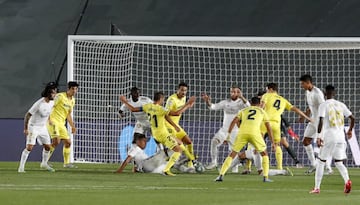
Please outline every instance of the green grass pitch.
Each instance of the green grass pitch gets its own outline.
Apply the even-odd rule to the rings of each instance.
[[[353,190],[347,197],[343,193],[343,182],[335,167],[335,174],[324,177],[320,196],[307,194],[314,184],[314,175],[308,176],[304,174],[305,169],[292,168],[295,176],[275,176],[271,178],[276,181],[272,183],[263,183],[260,177],[254,174],[250,175],[230,174],[226,175],[223,182],[219,183],[212,180],[218,175],[215,171],[198,174],[179,174],[175,177],[164,176],[156,174],[131,173],[128,168],[122,175],[112,173],[118,168],[119,164],[78,164],[78,169],[64,169],[60,163],[52,163],[57,172],[51,173],[39,169],[39,162],[28,162],[26,168],[27,173],[17,174],[18,162],[0,162],[0,200],[3,205],[19,204],[50,205],[76,205],[80,204],[89,205],[95,204],[106,205],[112,204],[123,205],[152,204],[163,205],[186,205],[190,204],[201,205],[219,204],[224,205],[240,204],[253,205],[257,204],[268,205],[351,205],[360,204],[360,168],[349,169],[350,176],[353,182]]]

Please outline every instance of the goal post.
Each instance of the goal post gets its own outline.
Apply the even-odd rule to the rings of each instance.
[[[129,112],[124,119],[119,119],[116,111],[120,108],[119,95],[128,95],[131,87],[135,86],[141,89],[141,94],[152,98],[154,92],[162,91],[168,96],[175,92],[178,84],[183,81],[189,84],[188,96],[194,95],[198,97],[195,105],[184,113],[181,124],[193,140],[195,153],[204,164],[210,161],[210,141],[222,123],[223,112],[217,111],[209,111],[199,95],[204,92],[211,96],[212,103],[228,98],[230,85],[236,84],[240,86],[246,98],[250,99],[269,82],[279,83],[279,93],[302,110],[306,109],[305,92],[299,85],[299,77],[304,74],[312,74],[315,85],[322,89],[328,84],[333,84],[337,89],[337,99],[346,103],[355,115],[359,112],[360,102],[359,80],[360,76],[360,38],[333,38],[227,37],[125,36],[68,36],[68,79],[78,81],[80,85],[74,110],[74,119],[77,125],[77,132],[73,139],[73,159],[77,162],[119,162],[124,159],[131,139],[134,120]],[[297,116],[293,113],[285,112],[285,116],[292,125],[296,133],[302,138],[305,124],[297,122]],[[301,143],[288,138],[289,142],[304,165],[308,165],[308,159]],[[284,165],[292,165],[293,161],[284,149]],[[348,148],[348,166],[355,166],[352,153]],[[220,151],[222,158],[228,153],[227,146],[221,146]],[[358,122],[355,129],[356,136],[360,136]],[[272,153],[272,165],[275,158]]]

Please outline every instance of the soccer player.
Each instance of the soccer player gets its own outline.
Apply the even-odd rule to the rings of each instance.
[[[70,152],[71,140],[66,127],[65,123],[67,119],[67,121],[71,127],[72,135],[76,132],[75,124],[71,115],[73,108],[75,105],[75,96],[78,90],[79,84],[71,80],[68,84],[68,88],[66,92],[62,92],[57,94],[54,101],[54,106],[52,111],[50,115],[50,120],[47,125],[48,130],[52,139],[52,143],[50,149],[50,155],[52,154],[58,144],[62,141],[64,145],[63,148],[64,168],[76,168],[76,166],[70,163]]]
[[[281,170],[283,169],[282,165],[283,155],[282,150],[280,146],[281,134],[281,116],[285,109],[292,111],[305,118],[311,120],[308,116],[307,116],[300,110],[283,97],[278,94],[278,85],[275,83],[269,83],[266,89],[267,93],[263,95],[261,99],[261,103],[269,117],[269,121],[273,132],[274,138],[274,143],[277,145],[275,151],[275,156],[277,164],[277,169]],[[263,134],[266,134],[266,130],[263,126],[262,130]]]
[[[236,125],[229,136],[227,135],[228,130],[231,123],[234,118],[238,112],[240,110],[246,107],[250,106],[250,104],[246,98],[242,94],[241,89],[237,86],[232,86],[230,89],[230,98],[219,102],[215,104],[211,103],[211,98],[206,93],[202,94],[202,98],[206,103],[209,109],[217,111],[218,110],[223,110],[224,114],[222,127],[221,127],[211,140],[210,151],[211,158],[211,162],[206,166],[206,169],[213,169],[217,166],[218,150],[219,146],[223,144],[224,142],[229,140],[229,149],[231,152],[231,147],[236,137],[238,129]],[[228,140],[227,137],[231,137]]]
[[[311,118],[314,119],[314,122],[309,122],[306,127],[304,133],[303,145],[309,160],[310,160],[310,166],[306,173],[309,174],[314,172],[316,168],[316,164],[313,146],[312,145],[312,141],[315,137],[317,128],[316,129],[317,122],[318,116],[317,118],[319,105],[325,101],[323,92],[320,89],[313,85],[313,80],[311,76],[307,74],[304,75],[300,77],[300,82],[301,86],[305,91],[306,89],[306,100],[309,107],[308,113],[309,111],[311,115]]]
[[[147,114],[143,112],[134,112],[132,113],[136,120],[135,128],[134,129],[134,133],[146,134],[146,132],[151,130],[150,125]],[[149,98],[144,96],[140,96],[140,90],[136,87],[134,87],[130,89],[130,93],[131,97],[129,101],[127,102],[134,107],[141,107],[146,104],[154,102]],[[124,117],[124,113],[127,109],[126,105],[124,103],[119,110],[119,114],[123,117]]]
[[[256,151],[260,153],[262,157],[263,173],[264,178],[263,179],[264,182],[273,182],[268,178],[269,166],[269,158],[266,149],[267,148],[264,140],[261,134],[260,129],[262,124],[265,123],[266,128],[269,135],[273,149],[275,149],[275,145],[273,139],[272,130],[266,113],[260,106],[260,99],[257,97],[253,97],[251,100],[251,106],[243,109],[239,111],[238,115],[234,118],[229,128],[228,133],[231,133],[233,127],[237,124],[239,128],[238,130],[238,134],[236,138],[231,152],[224,162],[221,168],[219,175],[214,181],[223,181],[223,177],[227,171],[239,151],[248,143],[254,145]]]
[[[170,149],[174,151],[164,169],[163,172],[164,175],[175,176],[170,170],[171,168],[180,157],[183,150],[185,154],[189,159],[191,156],[190,154],[186,149],[182,142],[177,138],[172,136],[169,132],[165,124],[165,120],[179,133],[180,129],[177,124],[172,121],[169,115],[170,111],[162,106],[165,98],[163,92],[157,92],[154,96],[153,103],[146,104],[141,107],[136,108],[130,105],[127,101],[126,96],[120,96],[120,101],[124,103],[133,112],[139,112],[144,111],[149,117],[151,128],[152,134],[156,141],[162,144]],[[192,106],[196,98],[191,98],[184,106],[184,110]],[[194,160],[193,158],[190,160]]]
[[[320,194],[320,189],[321,181],[323,176],[324,168],[326,160],[331,156],[335,159],[335,165],[339,171],[344,181],[344,193],[346,194],[350,193],[351,189],[352,183],[349,177],[347,169],[343,163],[343,160],[347,158],[346,153],[346,144],[344,130],[344,116],[350,118],[350,125],[348,130],[346,134],[349,140],[352,136],[352,130],[355,123],[355,119],[351,112],[344,103],[343,103],[332,98],[335,96],[335,89],[333,85],[328,85],[325,89],[325,93],[327,100],[319,106],[318,114],[319,122],[318,120],[317,138],[316,138],[318,147],[321,147],[318,160],[316,166],[315,181],[315,185],[314,189],[309,193],[314,194]]]
[[[149,157],[145,152],[144,149],[146,148],[147,140],[146,136],[143,134],[138,133],[134,133],[134,137],[131,148],[128,151],[128,155],[126,159],[124,160],[119,168],[116,172],[117,173],[122,173],[127,164],[134,160],[135,166],[133,170],[133,172],[156,173],[162,173],[163,170],[166,166],[168,157],[168,153],[163,150],[159,150],[153,155]],[[185,168],[182,172],[187,172]]]
[[[186,95],[188,90],[188,86],[186,83],[182,82],[178,85],[178,89],[177,92],[170,96],[167,100],[166,105],[165,107],[170,111],[169,115],[171,119],[180,129],[179,131],[175,131],[174,126],[171,126],[167,121],[166,124],[170,134],[177,137],[179,139],[185,144],[188,151],[191,155],[191,157],[188,164],[189,167],[194,167],[193,164],[192,160],[195,159],[193,148],[192,140],[191,139],[186,132],[179,124],[183,111],[184,113],[188,108],[192,107],[195,102],[196,97],[194,96],[190,97],[189,101],[193,102],[188,106],[184,106],[186,105]]]
[[[37,140],[39,144],[43,145],[42,157],[42,161],[40,167],[52,172],[56,171],[48,165],[49,152],[51,143],[50,137],[46,127],[46,124],[49,119],[50,114],[54,104],[53,100],[56,94],[56,90],[51,88],[49,83],[41,93],[42,98],[41,98],[35,102],[26,114],[24,120],[24,133],[26,137],[26,148],[22,151],[20,163],[18,170],[19,174],[25,172],[25,164],[29,155],[33,148]]]

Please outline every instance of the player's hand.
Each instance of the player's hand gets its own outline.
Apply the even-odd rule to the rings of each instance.
[[[293,139],[297,141],[298,143],[299,141],[299,136],[293,131],[291,127],[289,127],[287,131],[288,131],[288,133],[292,138]]]
[[[71,127],[71,133],[74,134],[76,133],[76,127]]]
[[[189,102],[187,102],[190,107],[192,107],[194,104],[196,100],[196,96],[191,96],[188,101]]]
[[[127,101],[125,95],[124,97],[123,95],[119,97],[120,101],[122,102],[126,102]]]
[[[23,131],[25,136],[28,136],[29,132],[28,129],[24,129],[24,131]]]
[[[206,93],[202,93],[201,96],[201,97],[205,102],[209,102],[210,98],[211,97],[206,94]]]
[[[317,141],[316,142],[318,147],[324,146],[323,145],[323,140],[321,138],[317,138]]]
[[[347,134],[347,138],[350,139],[352,136],[352,130],[349,129],[346,134]]]
[[[276,143],[272,143],[271,146],[273,151],[276,151],[277,144]]]

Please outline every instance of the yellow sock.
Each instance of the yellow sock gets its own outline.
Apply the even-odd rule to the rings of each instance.
[[[283,154],[282,150],[280,146],[277,146],[276,149],[275,154],[277,165],[277,169],[281,170],[283,169],[282,165],[283,159]]]
[[[263,176],[266,178],[268,178],[269,168],[269,157],[267,156],[262,156],[262,162],[263,172]]]
[[[50,145],[49,156],[48,161],[50,159],[55,149],[52,145],[51,147]]]
[[[229,155],[225,160],[222,166],[220,171],[220,175],[224,175],[227,171],[231,165],[231,164],[233,160],[233,157],[232,159]]]
[[[64,145],[63,150],[64,165],[65,164],[69,164],[70,162],[70,154],[71,150],[69,146],[69,148],[66,148]]]
[[[252,161],[248,159],[246,159],[246,164],[245,168],[249,171],[251,171]]]
[[[191,161],[195,159],[193,155],[189,153],[191,152],[188,151],[188,148],[187,150],[183,144],[181,144],[180,147],[181,149],[189,160]]]
[[[165,168],[164,171],[165,172],[169,171],[171,168],[179,158],[180,158],[181,154],[180,152],[174,152],[170,157],[168,163],[167,163]]]

